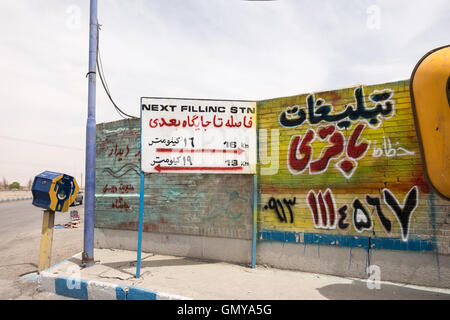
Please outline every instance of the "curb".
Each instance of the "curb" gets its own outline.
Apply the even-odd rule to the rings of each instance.
[[[22,196],[22,197],[6,198],[0,198],[0,202],[5,202],[14,201],[25,200],[32,199],[32,196]]]
[[[130,286],[123,286],[91,280],[90,281],[78,278],[59,277],[45,270],[38,275],[38,290],[53,293],[57,295],[68,297],[81,300],[190,300],[192,299],[181,296],[152,291],[138,287]]]

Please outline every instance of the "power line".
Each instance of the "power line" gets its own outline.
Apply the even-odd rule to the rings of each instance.
[[[101,82],[106,93],[109,99],[118,113],[122,118],[129,118],[138,119],[138,117],[133,116],[126,113],[120,109],[114,101],[112,97],[108,86],[106,82],[106,79],[104,74],[102,62],[100,52],[99,41],[100,25],[98,25],[97,47],[97,57],[96,62],[97,68]]]
[[[4,136],[0,135],[0,139],[1,138],[8,140],[12,140],[17,141],[34,144],[47,146],[52,147],[68,149],[75,150],[84,151],[84,149],[60,145],[43,143],[41,142],[30,140],[17,138],[8,136]]]

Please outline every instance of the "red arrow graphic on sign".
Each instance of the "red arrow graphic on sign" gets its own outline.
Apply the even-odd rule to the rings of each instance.
[[[159,152],[164,152],[169,153],[173,152],[180,153],[206,153],[204,152],[213,153],[228,153],[241,154],[246,151],[240,148],[239,148],[235,150],[225,149],[191,149],[171,148],[157,148],[156,151]]]
[[[209,170],[220,171],[238,171],[243,169],[243,167],[242,166],[230,167],[168,167],[164,167],[159,164],[153,168],[159,172],[164,171],[181,171],[185,170],[194,171],[205,171]]]

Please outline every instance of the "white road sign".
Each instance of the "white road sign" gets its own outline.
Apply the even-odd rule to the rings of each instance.
[[[143,172],[188,173],[223,173],[252,174],[256,173],[256,102],[242,101],[212,100],[176,99],[164,98],[141,98],[141,167]]]

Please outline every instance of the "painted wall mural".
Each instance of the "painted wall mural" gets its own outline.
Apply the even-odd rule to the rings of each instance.
[[[258,240],[382,249],[422,251],[434,251],[440,254],[450,254],[450,203],[430,188],[425,177],[411,104],[409,80],[396,82],[305,94],[261,101],[257,103],[258,171]],[[253,179],[252,175],[152,173],[146,175],[144,194],[144,232],[154,232],[243,239],[250,240],[252,236],[253,190]],[[97,125],[95,228],[138,230],[139,195],[140,133],[139,120],[122,120]]]
[[[424,177],[412,111],[409,90],[409,80],[378,85],[364,86],[267,100],[258,102],[260,159],[261,167],[259,174],[260,188],[259,239],[293,242],[408,250],[430,251],[435,247],[436,239],[430,214],[430,206],[434,196]],[[279,140],[279,148],[274,148],[271,142],[274,138]],[[278,170],[266,170],[271,167]]]

